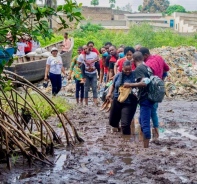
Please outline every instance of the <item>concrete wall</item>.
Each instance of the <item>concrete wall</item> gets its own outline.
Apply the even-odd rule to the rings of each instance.
[[[125,14],[126,18],[134,18],[132,19],[137,18],[150,18],[154,19],[161,18],[163,17],[161,13],[133,13],[131,14]]]
[[[125,20],[125,16],[123,15],[113,15],[115,21],[116,20]]]
[[[120,21],[116,20],[92,20],[90,21],[81,21],[82,26],[83,25],[89,22],[93,24],[101,24],[103,26],[126,26],[126,21],[118,20]]]
[[[175,24],[174,28],[177,32],[184,33],[189,33],[196,32],[197,30],[197,21],[196,14],[180,13],[176,12],[173,14],[174,20],[174,24]]]
[[[152,25],[156,27],[169,28],[170,26],[170,20],[164,17],[163,17],[161,13],[157,13],[147,14],[141,13],[138,13],[134,14],[125,14],[126,25],[129,27],[130,26],[134,23],[138,24],[144,22],[150,23]]]
[[[115,15],[119,15],[130,14],[132,12],[120,10],[114,9],[112,9],[112,14]]]
[[[112,13],[112,9],[108,7],[91,7],[83,6],[82,9],[82,14],[85,18],[87,20],[111,20],[113,17]]]
[[[149,24],[155,27],[165,28],[169,28],[169,24],[159,23],[154,23],[150,22]]]
[[[113,20],[111,19],[116,20],[124,20],[124,14],[128,14],[131,12],[125,11],[112,9],[109,7],[93,7],[83,6],[82,8],[82,12],[83,16],[87,19],[85,20]]]

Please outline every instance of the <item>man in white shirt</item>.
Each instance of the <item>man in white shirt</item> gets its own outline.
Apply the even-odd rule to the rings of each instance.
[[[85,92],[84,98],[85,96],[85,104],[88,105],[88,93],[91,86],[93,93],[93,99],[96,106],[97,104],[97,73],[95,65],[95,61],[99,60],[98,59],[98,55],[94,52],[91,52],[88,46],[84,44],[83,49],[85,53],[86,54],[80,54],[78,58],[78,62],[82,63],[83,67],[85,64],[85,70],[84,74],[85,82],[84,88]],[[83,71],[82,72],[83,74]]]

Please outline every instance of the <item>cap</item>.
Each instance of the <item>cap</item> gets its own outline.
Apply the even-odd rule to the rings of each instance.
[[[57,51],[59,50],[55,47],[54,46],[51,50],[51,52],[53,51]]]

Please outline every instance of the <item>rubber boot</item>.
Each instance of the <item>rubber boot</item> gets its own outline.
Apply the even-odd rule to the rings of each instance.
[[[144,148],[149,148],[149,143],[150,139],[145,139],[143,140],[144,146]]]

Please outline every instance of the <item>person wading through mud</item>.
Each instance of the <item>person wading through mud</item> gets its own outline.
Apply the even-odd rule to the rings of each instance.
[[[52,85],[52,95],[55,96],[56,96],[61,89],[62,85],[61,73],[63,73],[65,77],[65,74],[66,76],[65,70],[63,66],[62,58],[56,54],[58,54],[58,49],[54,47],[51,50],[51,52],[52,56],[49,56],[47,59],[45,72],[45,76],[44,80],[47,81],[48,81],[48,74]]]
[[[125,57],[120,59],[115,63],[114,70],[115,75],[120,72],[122,72],[123,63],[126,61],[130,61],[131,62],[131,66],[132,70],[135,70],[135,66],[133,61],[132,59],[133,53],[134,55],[135,49],[132,47],[125,47],[124,52]]]
[[[84,94],[84,83],[82,81],[83,76],[82,78],[81,65],[82,64],[77,61],[80,54],[82,53],[83,49],[82,47],[79,47],[77,51],[78,53],[78,55],[74,57],[71,63],[69,77],[68,75],[68,80],[70,80],[73,72],[74,76],[74,78],[76,85],[76,101],[78,105],[79,101],[79,96],[80,96],[80,100],[81,104],[83,104]],[[80,92],[80,95],[79,94]]]
[[[141,52],[135,52],[133,55],[133,59],[136,66],[135,73],[136,83],[130,84],[126,84],[123,86],[128,87],[139,87],[138,96],[140,108],[140,119],[139,117],[141,129],[143,133],[143,136],[144,148],[148,148],[149,146],[149,141],[151,137],[150,122],[151,115],[151,111],[153,107],[154,103],[148,99],[148,86],[147,86],[150,82],[148,70],[146,65],[145,65],[143,60],[144,60],[143,56]]]
[[[113,127],[119,129],[119,123],[121,120],[121,125],[122,133],[125,135],[129,135],[131,134],[131,130],[130,128],[131,122],[135,114],[137,106],[137,98],[135,94],[133,93],[131,88],[129,89],[127,88],[129,83],[135,83],[135,79],[134,72],[132,72],[131,66],[131,62],[129,61],[125,61],[123,65],[123,71],[119,73],[114,77],[113,84],[110,88],[106,98],[108,99],[112,98],[112,92],[113,94],[113,99],[112,106],[110,111],[109,124]],[[120,90],[124,91],[125,89],[127,93],[122,95],[124,96],[120,96]],[[126,85],[125,88],[122,86]]]
[[[103,82],[106,83],[108,79],[107,80],[108,68],[106,66],[106,59],[109,55],[106,49],[104,48],[106,47],[102,47],[101,49],[100,47],[100,53],[102,56],[99,62],[100,62],[100,71],[99,84],[102,84]]]
[[[162,79],[166,76],[166,72],[168,72],[170,68],[169,67],[161,56],[157,55],[151,55],[149,49],[144,47],[141,47],[140,50],[144,58],[144,61],[147,66],[150,67],[153,72],[153,75],[155,75]],[[158,103],[155,103],[151,111],[151,117],[153,124],[153,130],[152,128],[153,137],[157,139],[158,137],[159,139],[159,129],[158,131],[159,125],[159,121],[157,111],[158,107]]]
[[[85,96],[84,94],[85,100],[85,104],[88,105],[88,94],[90,87],[92,88],[93,96],[93,100],[95,105],[98,105],[97,98],[97,74],[96,70],[95,63],[98,59],[98,57],[96,53],[95,52],[91,52],[88,46],[84,44],[83,49],[85,53],[85,57],[84,54],[80,54],[78,58],[78,62],[82,63],[82,67],[81,67],[83,78],[85,83],[84,88],[85,86]]]
[[[95,66],[97,70],[99,78],[100,76],[100,69],[99,56],[100,55],[98,50],[94,47],[94,42],[93,41],[89,41],[87,44],[87,45],[89,48],[91,52],[95,52],[98,56],[98,60],[95,62]]]
[[[107,57],[106,61],[106,65],[109,69],[109,75],[108,79],[110,80],[113,79],[114,75],[114,66],[118,59],[118,54],[115,46],[110,46],[109,49],[110,55],[111,56]]]

